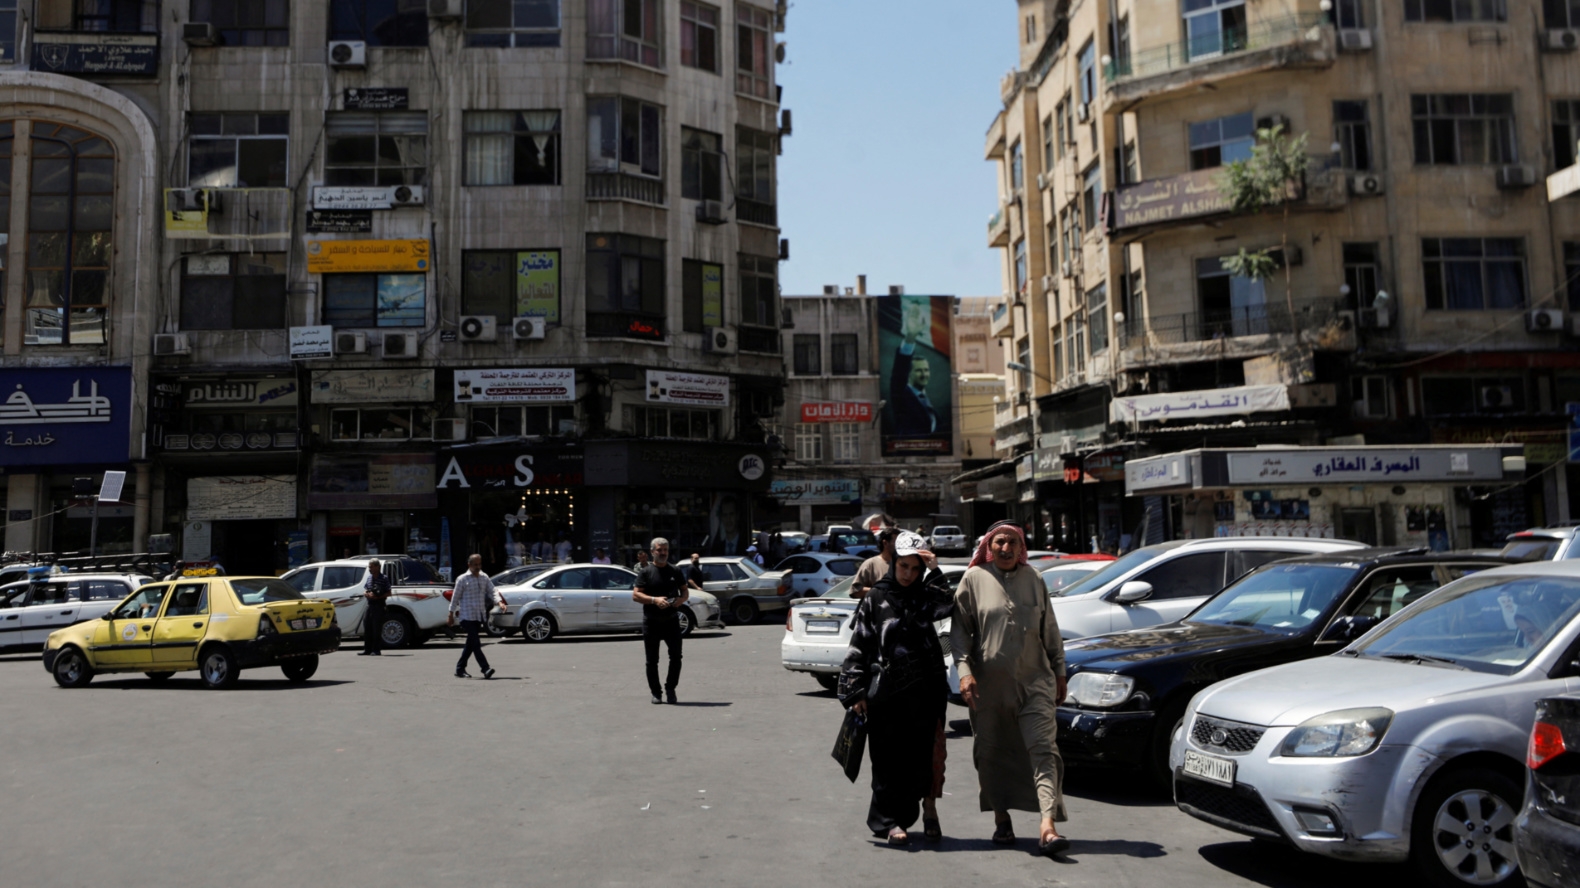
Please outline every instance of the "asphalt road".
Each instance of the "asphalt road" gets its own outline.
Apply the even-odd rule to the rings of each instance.
[[[513,639],[486,648],[500,674],[492,681],[451,677],[459,646],[443,640],[376,658],[354,656],[352,645],[325,659],[312,683],[290,686],[275,669],[246,673],[231,692],[204,691],[190,672],[159,686],[138,677],[99,677],[86,690],[59,690],[33,655],[0,658],[0,883],[18,886],[150,885],[510,886],[535,885],[916,886],[920,885],[1279,886],[1322,888],[1415,884],[1409,869],[1341,864],[1247,841],[1189,818],[1121,775],[1075,772],[1068,778],[1070,854],[1057,862],[1035,855],[1036,815],[1016,815],[1017,847],[991,846],[991,815],[978,812],[969,736],[950,735],[942,845],[891,850],[865,831],[866,781],[851,785],[828,756],[842,711],[808,676],[788,673],[778,665],[782,626],[767,623],[699,635],[687,642],[679,706],[651,706],[642,675],[642,646],[635,636],[570,638],[535,647]]]

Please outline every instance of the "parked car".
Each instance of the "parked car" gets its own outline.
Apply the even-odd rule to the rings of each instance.
[[[938,525],[933,528],[928,540],[929,547],[935,554],[948,551],[961,551],[966,549],[967,539],[963,529],[954,525]]]
[[[1580,527],[1566,526],[1564,527],[1536,528],[1519,532],[1509,536],[1501,554],[1516,561],[1566,560],[1580,558]]]
[[[498,590],[507,603],[507,611],[491,611],[488,621],[500,635],[509,635],[519,630],[528,643],[548,642],[558,635],[625,632],[639,630],[642,624],[642,605],[631,599],[637,572],[618,565],[573,564],[557,566],[522,585]],[[696,627],[722,627],[718,599],[710,594],[693,591],[686,604],[678,610],[683,634],[689,635]]]
[[[1069,681],[1068,701],[1058,709],[1058,742],[1067,762],[1147,769],[1159,784],[1170,785],[1169,743],[1192,696],[1214,682],[1260,668],[1333,653],[1394,613],[1446,583],[1475,572],[1509,564],[1506,559],[1399,549],[1361,549],[1283,560],[1263,566],[1228,586],[1179,622],[1068,641],[1065,647]]]
[[[1067,587],[1052,602],[1062,635],[1067,639],[1176,622],[1237,577],[1262,564],[1293,556],[1362,548],[1360,543],[1339,540],[1271,537],[1240,537],[1173,541],[1133,550]]]
[[[774,570],[787,572],[792,586],[789,596],[791,600],[822,595],[844,578],[854,576],[864,559],[850,556],[823,552],[811,552],[789,557],[775,566]]]
[[[1566,888],[1580,884],[1580,694],[1538,700],[1527,756],[1529,775],[1524,808],[1514,827],[1516,856],[1525,879],[1532,888]]]
[[[1061,595],[1063,589],[1089,574],[1106,567],[1106,562],[1085,560],[1058,560],[1040,570],[1040,575],[1050,595],[1055,596]]]
[[[35,651],[43,648],[50,634],[57,629],[103,616],[135,590],[153,579],[139,574],[42,574],[35,578],[0,586],[0,651]],[[49,568],[39,567],[33,569],[45,572]]]
[[[779,611],[788,608],[793,586],[786,570],[765,570],[746,556],[718,556],[701,558],[701,568],[707,578],[702,587],[722,603],[723,613],[736,623],[747,624],[755,622],[759,613]],[[687,562],[680,565],[683,571],[689,568]]]
[[[1515,886],[1520,882],[1512,829],[1526,788],[1525,762],[1537,700],[1580,688],[1580,664],[1574,655],[1580,634],[1580,565],[1561,562],[1511,565],[1465,577],[1404,608],[1336,655],[1277,666],[1222,681],[1195,696],[1174,739],[1170,756],[1177,805],[1187,813],[1235,832],[1289,842],[1305,851],[1356,861],[1411,861],[1433,885]]]
[[[181,671],[198,670],[205,686],[218,689],[233,686],[242,670],[279,665],[289,681],[304,682],[316,672],[319,656],[338,650],[341,634],[335,620],[335,608],[329,602],[306,599],[290,585],[275,577],[210,577],[145,584],[98,619],[54,631],[47,639],[42,663],[62,688],[85,687],[97,673],[141,672],[159,682]]]
[[[806,552],[813,553],[840,554],[863,558],[878,554],[880,548],[875,537],[870,531],[846,529],[842,531],[834,531],[828,534],[818,535],[809,538]],[[834,549],[837,542],[839,550]]]
[[[520,585],[557,565],[553,563],[535,563],[507,569],[496,574],[490,578],[496,587]]]
[[[454,586],[444,582],[430,565],[418,559],[401,555],[370,555],[306,565],[285,574],[280,578],[306,597],[333,601],[337,609],[339,622],[346,636],[359,637],[375,628],[364,626],[367,608],[364,585],[369,574],[368,562],[377,557],[392,583],[392,595],[387,599],[383,624],[379,627],[384,647],[395,648],[422,644],[447,625],[450,595]]]

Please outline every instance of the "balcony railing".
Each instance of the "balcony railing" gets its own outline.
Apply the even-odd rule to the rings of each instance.
[[[1330,301],[1296,304],[1293,317],[1283,303],[1273,303],[1238,307],[1230,309],[1128,319],[1124,323],[1125,346],[1166,345],[1278,334],[1292,334],[1305,330],[1315,330],[1327,324],[1335,318],[1338,306]],[[1270,290],[1278,283],[1277,279],[1269,279],[1268,285]]]
[[[737,215],[739,221],[754,224],[772,227],[777,227],[777,218],[776,207],[770,203],[742,198],[737,198]]]
[[[1262,20],[1238,27],[1225,29],[1206,37],[1198,36],[1135,52],[1124,58],[1113,59],[1104,69],[1105,79],[1109,82],[1135,77],[1145,77],[1166,73],[1192,65],[1251,51],[1299,43],[1311,39],[1312,30],[1327,24],[1323,14],[1301,14]]]
[[[781,350],[781,337],[777,329],[742,325],[739,329],[739,348],[744,351],[773,354],[778,354]]]
[[[1006,246],[1008,242],[1009,231],[1008,220],[1008,215],[1005,208],[1001,207],[988,221],[988,238],[990,247]]]
[[[665,204],[665,189],[663,180],[622,173],[589,173],[587,177],[587,199],[592,200],[629,200],[661,206]]]

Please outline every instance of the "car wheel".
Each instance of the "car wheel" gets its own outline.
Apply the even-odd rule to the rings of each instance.
[[[288,681],[298,683],[304,682],[312,677],[319,665],[319,658],[316,654],[291,660],[282,664],[281,669]]]
[[[680,633],[682,637],[690,636],[696,625],[696,621],[693,613],[688,607],[682,607],[677,612],[677,618],[680,628]]]
[[[729,613],[735,623],[744,625],[754,623],[758,615],[758,607],[754,600],[746,596],[741,596],[731,601]]]
[[[1190,695],[1186,694],[1185,699],[1169,704],[1161,713],[1154,725],[1149,747],[1146,751],[1149,775],[1155,787],[1172,796],[1173,784],[1173,775],[1169,764],[1170,748],[1175,731],[1182,726]]]
[[[94,670],[84,655],[75,648],[65,648],[57,656],[54,662],[52,672],[57,684],[64,688],[81,688],[90,683],[94,675]]]
[[[1410,851],[1416,867],[1430,883],[1445,888],[1459,888],[1466,885],[1505,888],[1521,883],[1512,826],[1523,802],[1523,788],[1511,778],[1492,769],[1475,767],[1453,770],[1434,779],[1419,800],[1414,813]]]
[[[838,685],[838,674],[833,674],[813,673],[818,684],[825,690],[832,692],[836,690]]]
[[[239,677],[239,670],[234,657],[227,648],[221,645],[214,645],[203,651],[200,661],[200,676],[205,686],[211,689],[225,689],[233,686]]]
[[[557,632],[557,627],[552,615],[542,611],[535,611],[527,614],[521,621],[521,628],[523,639],[530,643],[541,643],[550,641]]]
[[[409,616],[400,612],[394,612],[386,615],[379,629],[382,646],[386,648],[399,648],[408,646],[416,633],[416,629]]]
[[[172,672],[146,672],[145,675],[150,681],[157,683],[161,683],[171,678],[176,673]]]

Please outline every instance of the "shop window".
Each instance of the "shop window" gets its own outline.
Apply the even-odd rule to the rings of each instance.
[[[858,341],[857,333],[836,333],[830,335],[830,371],[833,376],[853,376],[859,374]]]
[[[661,0],[589,0],[587,12],[588,43],[587,59],[624,60],[656,68],[662,67],[662,49],[661,24],[663,20]]]
[[[326,118],[325,186],[389,186],[426,184],[428,123],[426,112],[330,112]]]
[[[739,2],[736,7],[737,41],[737,92],[765,99],[772,98],[773,76],[773,12]]]
[[[181,283],[181,328],[185,330],[229,330],[280,329],[286,326],[286,253],[239,253],[189,256],[184,259]]]
[[[1433,416],[1521,414],[1526,412],[1526,392],[1523,378],[1516,376],[1427,376],[1420,379],[1423,413],[1427,416]]]
[[[718,42],[720,11],[716,7],[694,2],[680,2],[681,30],[681,65],[718,73]]]
[[[329,40],[358,40],[366,42],[368,46],[389,46],[428,47],[429,27],[426,4],[407,0],[330,0]]]
[[[724,272],[721,265],[693,260],[683,260],[683,329],[687,332],[702,333],[711,327],[723,326],[723,298],[722,287]]]
[[[502,323],[511,318],[533,315],[543,316],[551,326],[560,323],[560,283],[561,251],[554,249],[541,250],[476,250],[463,252],[462,281],[462,314],[493,316]]]
[[[331,442],[428,440],[432,439],[432,425],[435,412],[432,408],[385,407],[368,409],[331,409],[330,414]]]
[[[776,225],[774,178],[774,163],[777,135],[770,133],[737,126],[737,142],[736,151],[737,167],[734,185],[737,199],[737,211],[739,221],[772,226]]]
[[[324,274],[324,307],[322,323],[338,327],[423,327],[426,321],[426,276],[422,274]]]
[[[724,160],[722,149],[722,138],[718,135],[682,126],[682,196],[688,199],[717,201],[722,199],[722,171]]]
[[[470,47],[559,47],[561,39],[560,0],[466,0],[466,45]]]
[[[798,423],[795,432],[795,450],[797,462],[811,464],[822,463],[823,428],[821,424],[813,423]]]
[[[576,425],[574,404],[559,405],[514,405],[483,407],[477,406],[471,407],[471,422],[472,436],[477,439],[526,436],[539,437],[554,437],[574,434]]]
[[[1422,255],[1426,308],[1434,310],[1517,310],[1526,307],[1526,274],[1523,238],[1422,238]]]
[[[652,438],[670,438],[700,440],[713,440],[717,421],[714,411],[627,405],[625,416],[627,428],[635,435]]]
[[[40,0],[37,7],[37,28],[41,31],[106,32],[115,33],[157,33],[157,18],[158,4],[149,0]],[[16,8],[13,1],[10,9]]]
[[[287,113],[192,113],[189,119],[188,162],[187,183],[194,187],[285,187],[287,183],[287,157],[289,118]]]
[[[465,186],[522,185],[560,185],[560,112],[556,110],[534,111],[469,111],[464,114]]]
[[[860,423],[836,423],[830,425],[830,434],[832,446],[832,462],[839,464],[852,464],[860,462],[861,456]]]
[[[626,337],[663,340],[666,330],[664,241],[630,235],[590,234],[587,238],[587,336]]]
[[[36,120],[33,124],[28,224],[25,344],[49,345],[104,344],[111,271],[115,153],[107,141],[86,131]]]
[[[817,334],[795,334],[793,338],[793,362],[794,374],[802,376],[814,376],[821,375],[821,336]]]
[[[1189,124],[1190,169],[1199,170],[1228,165],[1232,162],[1249,159],[1255,141],[1253,116],[1251,111]]]
[[[588,99],[588,173],[611,173],[624,172],[656,178],[662,178],[663,113],[659,106],[630,98],[610,97],[593,97]]]
[[[190,22],[212,24],[217,32],[221,43],[226,46],[289,46],[289,0],[190,0]]]

